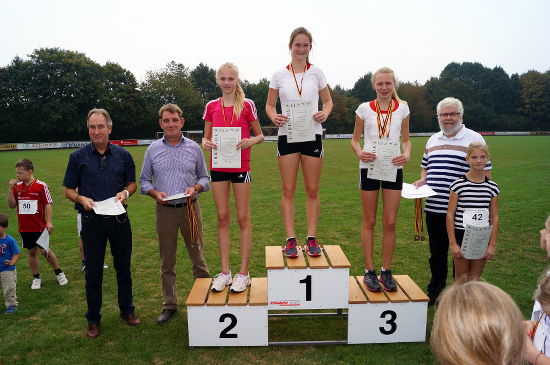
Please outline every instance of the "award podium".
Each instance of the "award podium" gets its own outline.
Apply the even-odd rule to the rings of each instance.
[[[241,293],[229,293],[229,285],[220,293],[211,292],[211,278],[197,278],[186,301],[188,316],[189,346],[252,346],[318,344],[354,344],[408,342],[424,342],[426,335],[427,309],[429,298],[408,275],[393,275],[399,287],[395,292],[383,292],[374,293],[367,290],[362,276],[349,276],[350,264],[339,245],[324,245],[321,256],[309,257],[300,248],[298,258],[285,258],[281,246],[265,246],[267,278],[252,278],[252,285]],[[268,318],[286,316],[321,316],[340,315],[348,317],[347,340],[268,342]],[[318,312],[304,313],[269,313],[269,311],[292,311],[295,310],[310,310]],[[332,313],[322,312],[318,310],[337,310]]]

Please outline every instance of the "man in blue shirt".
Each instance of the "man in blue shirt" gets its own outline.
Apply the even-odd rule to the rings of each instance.
[[[207,265],[205,261],[202,234],[202,220],[200,206],[197,198],[199,193],[210,189],[209,178],[202,150],[195,142],[182,136],[181,130],[184,124],[181,108],[174,104],[167,104],[159,109],[159,123],[164,132],[164,136],[150,145],[146,151],[139,180],[141,193],[151,196],[156,202],[156,225],[161,261],[161,276],[164,301],[162,314],[157,318],[157,323],[161,324],[169,320],[177,310],[178,301],[176,293],[176,273],[175,269],[178,237],[178,232],[181,231],[192,265],[194,277],[210,277]],[[191,201],[198,233],[196,237],[192,235],[187,204]],[[181,198],[165,201],[163,199],[178,193],[190,194],[191,198],[187,200]]]
[[[131,255],[132,249],[132,238],[131,227],[128,215],[124,213],[116,216],[96,214],[93,209],[97,202],[113,197],[123,204],[136,190],[135,165],[130,153],[121,147],[109,143],[109,136],[112,130],[112,121],[107,111],[103,109],[92,109],[87,115],[87,124],[91,143],[71,153],[63,183],[66,197],[75,203],[78,210],[82,215],[82,226],[81,233],[86,261],[86,293],[88,309],[86,313],[88,324],[86,335],[91,338],[99,336],[99,326],[101,318],[103,265],[107,240],[109,240],[115,268],[117,274],[119,313],[129,326],[139,325],[140,320],[134,313],[135,308],[132,302]]]

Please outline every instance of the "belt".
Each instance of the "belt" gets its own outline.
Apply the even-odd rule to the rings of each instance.
[[[187,201],[184,202],[176,204],[167,204],[163,205],[166,207],[173,208],[181,208],[187,206]],[[197,200],[196,198],[191,201],[193,203]]]

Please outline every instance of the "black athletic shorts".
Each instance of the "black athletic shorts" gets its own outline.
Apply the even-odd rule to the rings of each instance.
[[[37,246],[36,242],[42,233],[43,232],[20,232],[20,233],[24,248],[30,250]]]
[[[240,172],[224,172],[211,170],[210,173],[211,178],[211,182],[229,181],[233,183],[246,183],[251,182],[251,176],[250,171]]]
[[[279,156],[283,156],[295,153],[299,153],[305,155],[313,157],[322,158],[323,156],[323,148],[321,135],[316,134],[316,140],[312,141],[292,143],[287,143],[287,136],[284,135],[278,136],[277,155]]]
[[[371,179],[367,177],[367,173],[368,169],[362,168],[360,171],[360,190],[371,191],[379,190],[381,185],[382,189],[398,190],[402,190],[403,182],[403,172],[401,168],[397,170],[396,182],[383,181],[375,179]]]

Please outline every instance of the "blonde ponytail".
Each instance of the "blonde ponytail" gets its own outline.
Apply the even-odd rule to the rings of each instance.
[[[241,116],[240,115],[244,108],[245,93],[240,84],[239,70],[237,66],[230,62],[226,62],[219,67],[216,73],[216,79],[220,78],[219,77],[220,71],[227,68],[233,70],[236,74],[237,78],[239,81],[236,86],[234,98],[234,112],[237,119]]]

